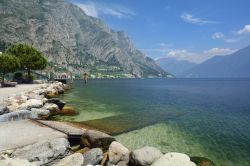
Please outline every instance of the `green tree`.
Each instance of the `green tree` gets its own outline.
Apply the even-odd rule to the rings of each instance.
[[[38,51],[34,48],[28,45],[24,44],[17,44],[19,45],[14,45],[9,48],[8,48],[6,52],[9,54],[14,55],[19,58],[22,70],[23,69],[27,69],[28,71],[28,77],[30,77],[30,71],[33,70],[41,70],[46,68],[47,62],[47,61],[43,55]]]
[[[1,83],[3,88],[4,86],[4,80],[5,74],[16,71],[20,66],[20,62],[18,58],[12,55],[5,54],[1,54],[0,57],[0,72],[2,77],[2,81]]]

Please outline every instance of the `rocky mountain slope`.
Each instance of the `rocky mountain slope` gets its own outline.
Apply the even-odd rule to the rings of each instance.
[[[43,53],[53,65],[58,65],[72,71],[81,71],[86,70],[92,72],[107,72],[126,73],[137,77],[156,76],[165,76],[169,75],[159,67],[152,59],[145,56],[138,50],[134,46],[127,35],[123,32],[116,32],[110,29],[98,19],[86,15],[83,10],[76,6],[62,0],[0,0],[0,40],[9,43],[24,43],[32,45]]]
[[[184,73],[183,76],[190,77],[226,77],[230,78],[239,77],[250,77],[250,46],[248,46],[242,49],[241,49],[234,53],[230,55],[224,56],[216,56],[198,65]]]

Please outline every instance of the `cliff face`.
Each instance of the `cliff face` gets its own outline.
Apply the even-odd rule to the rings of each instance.
[[[83,10],[73,4],[67,3],[62,0],[0,0],[0,40],[10,43],[24,43],[31,44],[45,55],[49,61],[55,64],[62,65],[72,71],[91,70],[89,71],[107,70],[132,74],[137,77],[167,75],[152,59],[145,56],[138,50],[134,46],[128,37],[124,32],[116,32],[110,29],[98,19],[86,15]]]

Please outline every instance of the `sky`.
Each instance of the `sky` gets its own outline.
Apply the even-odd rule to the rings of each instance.
[[[185,60],[196,63],[200,63],[216,55],[228,55],[250,44],[250,0],[67,0],[77,5],[83,9],[87,15],[101,19],[107,25],[112,29],[118,31],[122,30],[127,33],[137,49],[141,50],[144,54],[154,59],[169,57],[179,60]]]

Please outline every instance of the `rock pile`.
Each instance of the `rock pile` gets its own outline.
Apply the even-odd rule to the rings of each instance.
[[[191,161],[189,157],[185,154],[179,153],[167,153],[164,155],[157,149],[153,147],[144,147],[140,149],[135,150],[131,152],[123,145],[107,134],[91,130],[83,134],[80,146],[75,147],[71,147],[67,139],[63,138],[59,138],[49,141],[43,141],[17,149],[7,151],[2,153],[2,160],[0,160],[0,164],[9,163],[15,163],[20,161],[28,165],[35,165],[39,166],[42,165],[65,166],[81,166],[94,165],[117,166],[150,166],[148,165],[157,166],[195,166],[196,164]]]
[[[65,102],[57,98],[47,99],[51,96],[56,96],[60,94],[64,93],[64,91],[69,89],[68,85],[66,85],[60,82],[54,82],[56,83],[44,84],[38,89],[26,93],[16,94],[10,96],[5,100],[6,106],[0,106],[0,122],[18,120],[30,118],[31,119],[45,119],[52,115],[58,114],[75,115],[76,113],[74,109],[65,105]]]

